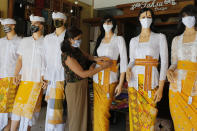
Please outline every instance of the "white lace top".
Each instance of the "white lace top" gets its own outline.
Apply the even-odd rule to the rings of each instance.
[[[183,70],[180,70],[176,69],[178,61],[181,60],[185,60],[193,62],[197,62],[197,36],[196,34],[196,38],[194,42],[187,43],[183,43],[183,34],[179,36],[178,36],[173,39],[171,53],[171,64],[170,69],[173,69],[177,75],[177,90],[173,89],[175,91],[179,91],[181,92],[182,85],[181,81],[185,79],[187,71]],[[197,95],[197,88],[194,88],[193,87],[192,95]],[[197,82],[196,82],[195,86],[196,87],[197,87]]]
[[[100,46],[98,47],[97,52],[98,56],[105,56],[113,60],[118,60],[118,59],[120,55],[120,73],[125,72],[126,72],[128,62],[127,59],[127,54],[125,42],[124,38],[121,36],[114,35],[111,39],[110,43],[105,43],[101,42]],[[110,84],[114,82],[117,82],[118,80],[118,73],[116,72],[112,72],[111,70],[110,75]],[[93,76],[93,78],[94,82],[98,83],[98,73]],[[104,75],[102,75],[102,79],[101,84],[103,84]],[[102,71],[102,74],[104,74],[104,71]],[[100,65],[96,65],[97,67]]]

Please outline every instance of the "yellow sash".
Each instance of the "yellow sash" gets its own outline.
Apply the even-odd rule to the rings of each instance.
[[[112,66],[108,68],[104,69],[104,74],[103,87],[105,92],[107,92],[107,96],[109,99],[110,88],[109,90],[110,80],[110,71],[117,72],[118,68],[117,64],[117,60],[112,60]],[[101,84],[102,76],[102,72],[99,72],[98,75],[98,79],[99,85],[103,85]],[[96,64],[103,65],[101,64],[103,63],[99,62]]]
[[[197,64],[196,62],[184,61],[178,61],[177,69],[184,70],[188,71],[187,72],[187,76],[186,74],[185,80],[183,80],[183,84],[182,91],[188,95],[190,100],[189,100],[190,102],[189,103],[193,102],[192,101],[191,95],[192,91],[192,90],[195,86],[195,83],[197,79]]]

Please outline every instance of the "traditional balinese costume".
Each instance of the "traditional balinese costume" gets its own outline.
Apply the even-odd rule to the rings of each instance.
[[[108,131],[109,129],[109,122],[110,112],[109,112],[112,101],[114,96],[114,92],[116,87],[118,83],[118,63],[117,61],[120,55],[120,73],[122,73],[126,72],[128,62],[127,59],[127,54],[125,42],[123,37],[119,36],[118,36],[114,34],[111,39],[110,43],[104,43],[103,40],[97,50],[98,57],[99,56],[105,56],[110,58],[113,62],[112,66],[94,75],[93,78],[94,84],[93,82],[94,94],[94,119],[93,123],[94,127],[94,131]],[[99,67],[99,64],[102,64],[98,62],[96,67]]]
[[[154,102],[154,96],[159,84],[159,80],[162,81],[166,79],[166,73],[168,66],[168,51],[166,37],[162,34],[155,33],[151,32],[150,38],[148,42],[146,42],[140,43],[139,40],[140,36],[131,39],[130,44],[130,61],[128,67],[132,69],[131,75],[131,79],[129,83],[129,87],[128,91],[129,95],[129,109],[130,127],[130,131],[139,131],[137,130],[146,131],[152,131],[154,130],[154,126],[157,114],[156,104]],[[160,76],[157,69],[157,67],[159,63],[159,55],[161,60],[160,69]]]
[[[46,65],[44,78],[48,81],[48,86],[46,94],[47,108],[45,131],[63,131],[65,127],[64,128],[65,122],[63,116],[63,103],[65,98],[64,89],[64,82],[65,78],[64,73],[64,69],[62,65],[61,56],[62,52],[61,51],[61,43],[63,42],[66,30],[64,30],[58,37],[55,32],[51,34],[45,36],[44,42],[45,56]],[[59,19],[66,20],[66,16],[62,13],[59,12],[55,13],[55,11],[52,15],[53,20],[54,19]]]
[[[18,57],[17,52],[18,47],[21,40],[21,38],[16,35],[11,39],[9,41],[7,37],[5,37],[1,38],[0,41],[0,130],[4,130],[3,129],[8,123],[8,118],[12,117],[11,116],[12,111],[15,97],[16,95],[17,90],[17,86],[13,84],[14,73],[16,62]],[[2,25],[12,24],[16,25],[16,21],[12,19],[4,19],[0,21]]]
[[[42,35],[38,40],[35,40],[32,36],[30,37],[23,38],[20,44],[18,51],[17,50],[18,55],[22,57],[22,63],[21,76],[22,76],[18,91],[16,96],[12,113],[12,120],[16,121],[20,121],[19,131],[27,131],[28,127],[34,125],[36,121],[38,118],[41,107],[42,95],[42,87],[41,78],[44,74],[44,64],[45,66],[44,59],[43,49],[44,39]],[[35,21],[44,22],[44,18],[42,17],[35,16],[31,16],[29,21]]]
[[[183,43],[183,33],[182,35],[175,37],[172,43],[171,58],[171,64],[170,69],[174,70],[175,72],[175,83],[171,83],[170,85],[169,96],[170,110],[174,125],[175,130],[178,131],[196,131],[197,129],[197,34],[195,40],[196,41],[187,43]]]

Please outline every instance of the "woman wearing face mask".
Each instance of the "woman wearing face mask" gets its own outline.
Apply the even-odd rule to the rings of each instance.
[[[1,24],[3,25],[3,29],[6,34],[6,36],[0,39],[0,97],[1,95],[0,102],[0,130],[7,131],[9,131],[11,126],[11,117],[13,105],[14,103],[15,95],[17,91],[17,86],[13,83],[14,77],[14,71],[18,56],[17,53],[17,49],[18,49],[21,38],[17,36],[16,32],[15,31],[16,22],[14,19],[6,18],[8,19],[4,19],[0,20]]]
[[[67,85],[66,83],[65,93],[67,102],[68,118],[69,131],[87,131],[87,120],[88,116],[87,111],[87,94],[88,82],[87,78],[108,67],[111,65],[111,62],[102,62],[104,58],[100,57],[102,58],[93,57],[88,55],[83,52],[78,48],[80,44],[82,32],[78,29],[74,27],[71,27],[66,33],[61,47],[62,53],[62,63],[65,70],[66,80]],[[102,66],[95,68],[95,64],[91,65],[89,69],[88,65],[88,61],[90,60],[100,62],[102,63]]]
[[[109,112],[112,101],[113,97],[114,99],[114,93],[117,97],[121,92],[125,76],[125,74],[127,66],[127,54],[125,42],[123,37],[119,36],[118,36],[114,33],[116,26],[116,21],[110,16],[105,16],[101,22],[101,28],[100,26],[101,33],[97,40],[97,43],[95,48],[94,55],[99,56],[104,56],[109,58],[104,60],[107,61],[111,59],[113,62],[112,66],[94,75],[93,79],[94,83],[93,82],[94,94],[94,122],[93,120],[94,127],[94,131],[108,131],[109,129],[109,122],[110,112]],[[118,70],[117,61],[119,57],[120,55],[120,78],[118,81]],[[102,66],[102,63],[98,62],[96,67]]]
[[[193,131],[197,130],[197,12],[196,7],[192,5],[189,5],[182,9],[180,13],[179,33],[181,33],[181,35],[177,36],[173,39],[172,45],[171,56],[171,65],[167,73],[168,80],[170,81],[169,99],[171,115],[174,123],[174,127],[176,131],[183,131],[181,130],[189,131]]]
[[[168,52],[167,43],[165,35],[158,33],[154,33],[153,31],[154,14],[152,10],[148,8],[140,9],[139,17],[138,17],[141,24],[141,32],[138,36],[131,39],[129,52],[130,60],[127,71],[127,79],[129,86],[128,93],[129,91],[129,107],[130,127],[130,131],[139,130],[147,130],[154,131],[154,126],[157,114],[156,104],[161,100],[163,91],[164,83],[168,66]],[[159,58],[160,57],[161,61],[160,76],[157,69],[157,67]]]

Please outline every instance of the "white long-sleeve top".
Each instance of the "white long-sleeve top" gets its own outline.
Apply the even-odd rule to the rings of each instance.
[[[103,40],[97,50],[98,57],[105,56],[111,59],[112,60],[118,60],[118,59],[120,55],[120,73],[126,72],[128,62],[127,59],[127,54],[125,42],[124,38],[122,36],[118,36],[114,34],[111,39],[110,43],[104,43]],[[118,81],[118,72],[112,72],[111,70],[110,75],[110,84]],[[94,83],[98,83],[98,73],[93,76]],[[104,76],[104,71],[102,71],[102,79],[101,84],[103,84]],[[99,67],[98,63],[96,66],[97,67]]]
[[[130,40],[130,47],[129,51],[130,61],[128,67],[131,68],[132,68],[132,75],[131,79],[129,83],[129,87],[133,87],[137,89],[136,90],[138,89],[138,74],[144,74],[145,76],[145,66],[136,66],[134,65],[135,61],[135,59],[145,59],[147,55],[148,56],[152,56],[154,60],[155,59],[159,60],[159,56],[161,60],[160,67],[161,65],[160,72],[160,76],[156,66],[152,68],[152,86],[151,84],[152,89],[153,89],[158,86],[159,82],[159,80],[165,80],[166,78],[166,74],[168,67],[168,50],[167,43],[165,35],[158,33],[151,32],[150,38],[148,42],[139,43],[139,38],[140,36],[135,37]]]
[[[62,65],[61,56],[62,53],[61,48],[61,43],[63,42],[66,31],[65,29],[64,33],[63,31],[58,37],[55,32],[46,36],[45,37],[44,41],[45,59],[46,62],[44,76],[45,79],[51,81],[64,81],[65,79],[64,73],[64,69]]]
[[[179,36],[178,36],[173,39],[171,51],[171,64],[170,69],[171,69],[175,70],[175,73],[177,77],[177,90],[175,91],[180,91],[181,93],[182,85],[182,80],[184,80],[186,76],[187,72],[188,71],[177,69],[176,70],[178,62],[179,61],[186,61],[197,62],[197,36],[196,34],[196,38],[194,42],[187,43],[183,43],[183,34]],[[196,88],[193,88],[192,92],[192,96],[197,95],[197,82],[196,81],[195,86]],[[174,87],[173,90],[175,90]]]
[[[18,57],[17,52],[21,38],[16,35],[12,38],[14,39],[8,40],[7,37],[4,37],[0,39],[0,78],[10,77],[14,77],[15,68]]]
[[[23,38],[20,44],[19,48],[17,52],[21,57],[22,55],[22,66],[21,73],[22,77],[21,80],[24,81],[29,81],[40,82],[41,78],[42,75],[43,77],[44,69],[44,60],[43,45],[44,39],[42,35],[38,40],[34,40],[34,38],[32,36],[30,37]]]

